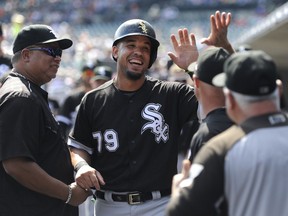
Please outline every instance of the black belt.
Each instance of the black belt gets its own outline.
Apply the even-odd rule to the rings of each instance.
[[[130,193],[124,194],[120,194],[112,193],[112,200],[118,202],[126,202],[131,205],[139,204],[146,201],[154,199],[153,198],[152,192],[132,192]],[[105,200],[105,192],[101,191],[96,191],[94,195],[95,196],[98,198]],[[171,194],[171,189],[166,189],[168,190],[160,190],[161,197],[163,197],[167,196]]]

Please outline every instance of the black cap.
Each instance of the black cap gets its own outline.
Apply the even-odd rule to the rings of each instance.
[[[212,80],[215,76],[223,72],[223,66],[225,61],[229,56],[229,54],[225,49],[221,48],[214,47],[210,47],[201,53],[198,58],[197,62],[193,63],[189,66],[188,70],[193,72],[195,74],[198,79],[208,84],[213,85]]]
[[[107,80],[107,81],[111,79],[112,77],[112,68],[111,68],[108,66],[98,66],[94,68],[94,72],[95,76],[91,79],[96,80]]]
[[[276,86],[277,75],[277,71],[275,63],[269,55],[262,51],[256,50],[250,51],[235,53],[228,58],[224,65],[224,73],[217,75],[213,80],[214,85],[221,86],[225,86],[232,91],[251,96],[258,96],[267,95],[271,93],[275,90]]]
[[[33,24],[35,25],[30,25],[25,27],[19,32],[14,41],[13,46],[13,52],[14,54],[19,51],[29,46],[39,44],[43,44],[55,42],[58,42],[59,46],[62,50],[66,49],[72,46],[73,42],[69,39],[63,38],[64,39],[58,38],[57,38],[53,30],[50,26],[39,24]]]

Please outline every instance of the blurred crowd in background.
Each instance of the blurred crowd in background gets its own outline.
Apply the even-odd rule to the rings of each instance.
[[[262,20],[266,15],[277,7],[286,2],[282,0],[185,0],[160,0],[156,1],[152,0],[57,0],[0,0],[0,18],[2,25],[4,36],[4,40],[2,43],[2,48],[7,54],[12,54],[12,44],[15,36],[20,29],[27,24],[36,23],[41,23],[49,25],[60,35],[63,35],[72,39],[74,43],[72,47],[64,52],[62,58],[62,65],[59,70],[58,77],[49,84],[49,86],[44,86],[51,96],[61,104],[63,100],[75,87],[82,74],[82,69],[88,66],[92,68],[102,65],[107,65],[115,69],[115,64],[111,57],[111,48],[113,41],[114,32],[121,22],[133,18],[141,18],[150,22],[156,29],[157,38],[161,43],[158,53],[158,59],[151,69],[151,75],[161,79],[173,79],[171,74],[175,74],[175,72],[169,73],[170,62],[166,52],[172,50],[170,40],[170,34],[173,33],[177,34],[177,29],[186,27],[191,32],[195,33],[199,50],[204,47],[199,43],[202,37],[207,37],[210,31],[209,16],[217,10],[224,11],[232,13],[232,23],[229,30],[228,37],[232,43],[253,25]]]

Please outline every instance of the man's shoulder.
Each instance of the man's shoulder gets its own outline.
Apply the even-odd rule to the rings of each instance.
[[[9,101],[14,101],[13,104],[16,100],[20,105],[21,103],[21,107],[24,107],[24,104],[30,104],[31,101],[36,101],[35,99],[35,95],[37,95],[33,93],[33,87],[28,85],[25,81],[18,77],[13,77],[9,76],[1,87],[0,90],[0,105],[6,104]]]
[[[246,135],[242,128],[236,125],[233,125],[226,130],[210,139],[207,144],[208,147],[213,148],[217,151],[225,151],[225,152],[229,151],[236,142],[244,136]]]
[[[26,96],[31,94],[31,90],[29,90],[29,87],[23,82],[21,78],[17,77],[8,76],[4,82],[0,89],[0,94],[1,96],[6,93],[12,93],[16,94],[20,96],[21,95],[26,95]]]
[[[208,125],[205,127],[208,127],[210,132],[218,134],[219,133],[227,129],[234,124],[232,120],[229,118],[225,109],[226,108],[218,108],[208,113],[203,123]]]
[[[114,81],[110,80],[101,85],[96,88],[93,89],[86,93],[86,95],[90,95],[101,94],[109,93],[110,90],[115,88],[113,86],[113,82]]]
[[[227,154],[233,147],[237,142],[239,140],[244,136],[245,136],[245,132],[238,126],[234,125],[229,128],[223,132],[215,136],[208,141],[200,150],[197,154],[194,160],[195,163],[197,163],[201,164],[208,160],[212,158],[219,158],[216,160],[218,160],[223,162],[225,157]]]
[[[190,85],[183,83],[174,81],[162,80],[153,77],[147,76],[146,77],[146,82],[149,85],[157,87],[157,86],[162,88],[163,90],[172,89],[170,90],[174,91],[178,89],[180,92],[182,88],[182,90],[194,92],[194,88]]]

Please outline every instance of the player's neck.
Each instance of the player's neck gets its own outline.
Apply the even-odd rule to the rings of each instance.
[[[116,76],[113,81],[114,86],[118,89],[122,91],[129,92],[134,92],[141,88],[143,85],[145,81],[145,77],[142,78],[138,80],[133,80],[125,79],[121,78],[121,79],[117,76]]]

